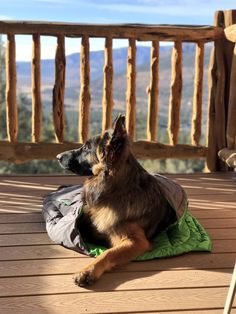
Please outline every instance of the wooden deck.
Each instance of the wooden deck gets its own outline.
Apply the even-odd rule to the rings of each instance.
[[[72,274],[85,264],[89,262],[90,258],[79,254],[54,244],[48,239],[41,214],[41,197],[61,184],[74,184],[79,182],[78,176],[33,176],[18,176],[0,177],[0,313],[132,313],[222,313],[223,308],[236,256],[236,173],[223,173],[221,174],[203,174],[170,176],[183,185],[188,193],[190,200],[190,209],[208,231],[213,240],[213,253],[192,253],[174,258],[164,259],[147,262],[133,262],[110,273],[105,274],[102,279],[89,289],[80,288],[74,285],[72,279]],[[236,314],[236,300],[232,312]]]

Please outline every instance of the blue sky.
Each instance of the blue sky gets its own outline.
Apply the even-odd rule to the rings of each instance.
[[[236,8],[236,1],[230,0],[7,0],[0,0],[1,6],[0,15],[0,19],[21,20],[32,20],[55,21],[85,23],[132,23],[171,24],[206,24],[211,25],[213,20],[214,12],[219,9],[223,10]],[[17,38],[17,60],[26,60],[30,58],[31,48],[31,39],[21,36]],[[52,58],[54,54],[53,49],[56,42],[48,38],[43,38],[42,43],[42,58]],[[67,40],[67,53],[71,53],[79,50],[79,40]],[[98,39],[91,42],[91,50],[97,50],[102,49],[103,45],[103,41]],[[126,43],[121,41],[115,41],[115,47],[123,46]]]

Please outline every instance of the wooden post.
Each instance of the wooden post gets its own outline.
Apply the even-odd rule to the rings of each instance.
[[[33,34],[32,60],[32,142],[38,142],[40,141],[40,137],[42,122],[42,113],[41,92],[41,82],[40,61],[40,35],[38,34]]]
[[[53,90],[53,117],[54,121],[55,135],[57,142],[63,142],[64,140],[64,101],[65,79],[65,67],[66,63],[65,54],[65,40],[63,35],[59,35],[57,38],[57,45],[55,63],[55,84]]]
[[[201,136],[202,111],[202,96],[203,78],[204,56],[204,44],[203,42],[199,42],[196,46],[195,65],[195,75],[194,84],[193,105],[192,126],[191,136],[192,140],[192,145],[198,146],[200,142]]]
[[[126,127],[129,135],[132,140],[134,139],[135,135],[136,113],[136,46],[135,39],[131,38],[133,39],[129,39],[128,55],[127,74],[127,83],[126,104]]]
[[[236,149],[236,44],[235,44],[233,57],[231,70],[230,83],[230,90],[229,99],[228,112],[227,133],[227,148],[232,149]]]
[[[207,137],[208,141],[207,166],[210,171],[215,172],[213,171],[225,170],[225,164],[219,160],[218,155],[218,151],[224,147],[225,147],[225,97],[225,66],[223,58],[223,54],[224,44],[222,40],[217,40],[214,44],[211,54],[209,69],[208,86],[209,86],[208,109],[208,135]],[[220,11],[215,13],[215,19],[214,23],[216,26],[224,24],[224,18],[223,13],[224,12]]]
[[[208,143],[207,166],[210,171],[225,171],[229,168],[218,158],[218,152],[222,149],[226,147],[226,135],[227,115],[229,99],[229,94],[230,76],[232,61],[232,46],[229,45],[229,42],[224,39],[217,39],[215,42],[211,58],[211,63],[212,65],[209,69],[209,94],[208,105],[209,109],[208,124]],[[236,21],[236,11],[229,11],[232,13],[219,11],[215,15],[215,20],[214,24],[217,26],[228,26],[232,21]]]
[[[175,145],[178,143],[178,135],[180,124],[180,108],[181,104],[182,86],[182,43],[178,41],[174,43],[174,46],[172,52],[172,66],[171,83],[170,92],[169,111],[169,115],[168,128],[169,138],[170,144]]]
[[[104,76],[103,97],[103,113],[102,130],[104,131],[112,126],[112,120],[113,98],[113,70],[112,49],[112,38],[108,36],[105,40],[105,44],[104,57],[105,60],[104,65]]]
[[[233,43],[226,39],[223,39],[223,46],[224,44],[223,54],[225,66],[225,80],[226,78],[225,87],[225,101],[226,115],[228,111],[229,98],[230,90],[231,70],[232,62],[233,57],[234,43]],[[220,11],[223,16],[222,18],[222,22],[221,23],[224,28],[226,28],[234,24],[236,24],[236,10],[227,10],[223,12],[221,11]]]
[[[89,52],[89,39],[88,35],[83,35],[82,38],[81,42],[80,65],[80,93],[79,116],[79,136],[80,142],[84,143],[87,140],[89,131],[89,121],[90,99],[90,75]]]
[[[12,33],[7,35],[6,58],[6,119],[8,139],[9,141],[14,142],[17,140],[18,128],[18,116],[16,100],[16,69],[15,46],[15,37]]]
[[[153,40],[152,45],[151,51],[150,66],[150,83],[147,90],[148,94],[148,103],[147,124],[147,140],[152,141],[156,141],[157,139],[158,121],[158,83],[159,79],[158,75],[159,63],[159,42]]]

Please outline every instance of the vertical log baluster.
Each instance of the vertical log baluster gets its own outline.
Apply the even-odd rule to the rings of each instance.
[[[17,139],[18,129],[18,116],[16,100],[16,66],[15,41],[15,37],[12,33],[7,35],[6,58],[6,116],[7,130],[8,140],[14,143]]]
[[[151,51],[150,66],[150,83],[147,90],[148,94],[148,104],[147,125],[147,139],[150,141],[156,141],[157,137],[158,123],[158,84],[159,78],[158,74],[159,64],[159,42],[153,40],[152,45]]]
[[[40,59],[40,35],[38,34],[33,34],[32,60],[32,142],[39,142],[40,140],[41,129],[42,123],[42,112],[41,91],[41,80]]]
[[[204,56],[204,44],[203,42],[199,42],[196,46],[195,63],[195,75],[194,84],[193,105],[192,124],[191,137],[192,145],[194,145],[198,146],[200,142],[201,137],[202,109],[202,98],[203,82],[203,78]]]
[[[208,113],[207,134],[207,144],[208,148],[207,155],[207,166],[210,171],[214,171],[214,169],[216,169],[215,161],[215,157],[217,153],[216,148],[216,141],[215,134],[214,136],[216,126],[215,119],[215,107],[214,105],[216,89],[216,70],[215,51],[215,47],[213,47],[211,51],[211,52],[208,71]]]
[[[53,117],[54,121],[55,135],[57,142],[63,142],[64,138],[64,102],[65,80],[65,68],[66,64],[65,53],[65,40],[63,35],[59,35],[57,38],[57,45],[55,61],[55,84],[53,90]]]
[[[131,38],[133,39],[129,39],[128,55],[127,74],[127,83],[126,104],[126,127],[129,135],[132,140],[134,139],[135,134],[136,112],[136,46],[135,39]]]
[[[178,143],[178,135],[180,124],[180,110],[182,90],[182,43],[178,41],[174,43],[174,46],[172,52],[172,69],[171,82],[170,93],[169,110],[169,114],[168,129],[170,144],[175,145]]]
[[[89,39],[88,35],[83,35],[82,38],[81,42],[80,65],[80,93],[79,116],[79,136],[80,142],[84,143],[87,140],[89,131],[89,122],[90,100],[90,74],[89,51]]]
[[[103,97],[103,113],[102,130],[104,131],[112,126],[112,120],[113,98],[113,68],[112,47],[112,38],[108,36],[105,40],[104,61],[104,76]]]

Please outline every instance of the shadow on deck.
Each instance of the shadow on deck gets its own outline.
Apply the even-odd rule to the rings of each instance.
[[[213,253],[192,253],[177,257],[146,262],[134,262],[106,274],[90,289],[79,288],[73,284],[72,274],[89,262],[89,258],[52,243],[47,236],[41,213],[41,200],[43,195],[63,184],[78,184],[80,179],[74,176],[11,176],[0,177],[0,303],[1,313],[31,312],[40,313],[170,313],[178,312],[193,313],[222,313],[223,308],[236,256],[236,173],[216,173],[215,174],[169,175],[183,185],[189,195],[190,203],[190,210],[199,220],[208,231],[213,240]],[[232,312],[236,314],[236,301]]]

